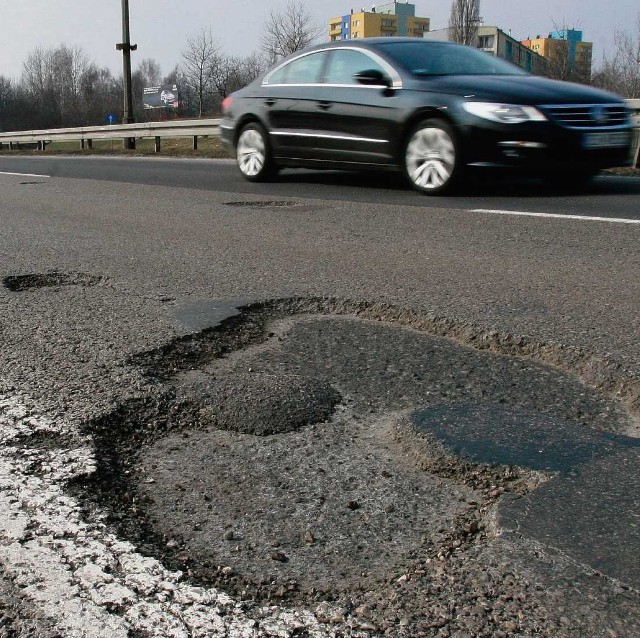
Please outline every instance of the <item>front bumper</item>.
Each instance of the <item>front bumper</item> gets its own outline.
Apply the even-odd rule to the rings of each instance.
[[[509,126],[499,125],[467,126],[463,132],[465,164],[473,165],[520,167],[532,171],[539,170],[539,172],[593,170],[621,166],[629,166],[632,162],[632,128],[626,127],[591,129],[587,130],[565,129],[550,122]]]
[[[223,120],[220,124],[219,128],[220,130],[220,138],[223,145],[232,155],[235,155],[235,130],[232,124],[228,121]]]

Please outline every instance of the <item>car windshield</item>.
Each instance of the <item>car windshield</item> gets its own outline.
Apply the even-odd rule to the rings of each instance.
[[[442,42],[390,42],[381,44],[377,47],[398,63],[403,68],[413,74],[419,76],[468,75],[526,75],[526,72],[512,64],[483,51],[474,48]]]

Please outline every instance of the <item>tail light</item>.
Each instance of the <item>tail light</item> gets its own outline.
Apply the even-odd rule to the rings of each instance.
[[[222,112],[224,114],[228,112],[233,102],[233,98],[231,96],[227,96],[227,97],[223,99],[221,106]]]

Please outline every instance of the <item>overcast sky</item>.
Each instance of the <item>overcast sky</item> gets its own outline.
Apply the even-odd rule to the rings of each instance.
[[[20,75],[24,58],[38,46],[48,48],[63,44],[81,47],[99,67],[108,67],[117,74],[121,69],[121,55],[115,51],[115,43],[121,41],[121,0],[0,0],[0,74],[14,79]],[[178,62],[187,37],[209,26],[223,51],[235,55],[247,55],[258,49],[263,24],[270,11],[283,5],[284,0],[130,0],[131,28],[132,43],[138,43],[138,51],[133,54],[133,67],[143,58],[153,58],[159,63],[163,74],[169,73]],[[558,24],[583,30],[584,39],[594,43],[594,67],[598,64],[604,52],[611,52],[614,33],[617,28],[635,34],[640,5],[636,0],[481,0],[481,14],[486,25],[497,26],[519,39],[540,34],[544,36]],[[307,9],[320,24],[327,25],[330,18],[348,13],[351,8],[371,10],[371,4],[352,3],[348,0],[306,0]],[[448,22],[451,0],[414,0],[417,16],[431,18],[431,29],[445,28]]]

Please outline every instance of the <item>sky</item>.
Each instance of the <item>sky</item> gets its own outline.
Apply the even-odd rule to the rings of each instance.
[[[63,44],[80,47],[97,66],[110,68],[116,75],[122,68],[122,55],[115,50],[115,44],[122,40],[121,0],[0,0],[0,75],[14,79],[20,77],[23,61],[36,47],[49,48]],[[133,68],[144,58],[152,58],[159,63],[163,74],[168,74],[180,61],[180,53],[189,37],[209,26],[222,51],[230,55],[245,56],[259,49],[263,25],[270,11],[283,7],[285,0],[129,0],[131,40],[139,49],[131,55]],[[637,0],[481,0],[481,14],[486,25],[497,26],[518,39],[548,34],[557,25],[583,30],[583,40],[594,42],[593,61],[596,68],[604,54],[612,54],[614,34],[618,28],[635,36],[640,7]],[[327,25],[330,18],[346,14],[353,8],[371,10],[371,4],[354,3],[350,0],[304,0],[308,11],[319,24]],[[447,27],[452,0],[413,0],[418,16],[431,18],[431,30]]]

